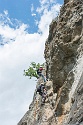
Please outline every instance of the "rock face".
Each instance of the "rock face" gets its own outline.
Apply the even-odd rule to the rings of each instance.
[[[64,83],[66,79],[69,72],[71,71],[75,64],[79,53],[78,51],[79,45],[81,41],[82,25],[82,2],[77,0],[73,1],[69,0],[71,1],[69,2],[63,6],[62,7],[60,13],[60,15],[56,21],[56,19],[52,21],[52,22],[49,29],[49,36],[46,42],[45,55],[47,65],[48,69],[48,74],[49,78],[53,80],[54,86],[54,91],[57,92],[57,91]]]
[[[57,18],[53,20],[49,27],[49,35],[47,40],[46,41],[45,45],[45,49],[46,69],[46,76],[50,79],[46,83],[47,92],[48,96],[44,105],[41,104],[41,96],[38,94],[34,94],[33,100],[30,106],[29,105],[29,109],[23,117],[18,124],[19,125],[83,125],[83,1],[81,0],[64,0],[64,5],[61,7],[60,14]],[[42,82],[40,78],[37,86]]]

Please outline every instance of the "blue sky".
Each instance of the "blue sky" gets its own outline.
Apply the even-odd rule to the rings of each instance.
[[[34,3],[34,10],[36,8],[39,3],[38,1],[36,5],[34,1],[35,0],[23,0],[15,1],[7,0],[3,0],[3,3],[2,1],[0,2],[1,8],[0,6],[0,11],[3,12],[3,10],[8,10],[9,15],[11,19],[14,18],[12,19],[16,19],[24,23],[29,24],[30,24],[30,25],[33,29],[34,25],[34,17],[31,16],[31,8]]]
[[[28,68],[30,64],[30,62],[34,62],[33,61],[42,63],[45,61],[44,58],[44,54],[45,42],[48,36],[49,32],[49,25],[51,22],[57,15],[59,13],[60,7],[63,3],[63,0],[31,0],[13,0],[15,1],[7,0],[0,0],[0,124],[5,125],[13,125],[17,124],[27,110],[29,105],[32,100],[33,94],[36,86],[36,82],[33,78],[31,81],[28,77],[24,77],[23,74],[23,70]]]
[[[3,13],[3,11],[7,10],[9,14],[10,19],[16,19],[26,24],[29,24],[30,25],[29,30],[29,32],[34,33],[32,32],[37,32],[37,28],[38,28],[36,24],[35,26],[35,20],[39,20],[41,16],[40,17],[41,13],[40,14],[36,12],[36,10],[39,6],[40,9],[41,7],[39,0],[36,0],[36,3],[35,0],[21,0],[15,1],[17,0],[13,1],[9,0],[4,0],[2,1],[0,0],[0,13]],[[63,4],[63,0],[57,0],[56,3],[60,2],[58,3]],[[36,15],[36,16],[34,15],[35,13]],[[31,15],[33,14],[34,16]],[[52,6],[51,4],[50,6]],[[33,11],[32,9],[33,7]]]

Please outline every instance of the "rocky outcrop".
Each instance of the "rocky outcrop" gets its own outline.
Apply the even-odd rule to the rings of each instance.
[[[53,118],[54,114],[54,110],[53,108],[56,98],[56,94],[53,94],[53,86],[51,81],[48,81],[46,84],[47,92],[48,96],[45,102],[45,104],[42,104],[41,97],[39,94],[35,94],[34,92],[33,102],[30,104],[29,108],[29,111],[27,111],[23,118],[22,118],[18,124],[19,125],[47,125],[49,123],[50,125],[53,120],[53,122],[55,121],[56,123],[56,118],[52,119],[50,118]],[[39,82],[38,83],[39,85]]]
[[[68,74],[72,69],[74,66],[76,62],[76,60],[79,54],[78,50],[79,46],[79,45],[81,41],[82,25],[82,2],[77,0],[70,0],[70,2],[69,2],[63,6],[62,7],[60,13],[60,15],[56,21],[56,19],[52,21],[52,22],[49,29],[49,36],[46,42],[45,55],[46,61],[48,68],[48,74],[49,78],[53,80],[53,83],[56,83],[54,87],[54,91],[56,92],[64,83],[64,82],[66,79]]]
[[[41,100],[41,96],[39,96],[39,94],[34,93],[33,101],[29,107],[29,111],[27,111],[23,118],[22,118],[18,124],[19,125],[83,125],[83,4],[82,0],[64,0],[64,4],[61,8],[59,16],[53,20],[49,27],[49,35],[46,41],[45,45],[45,49],[46,69],[46,76],[48,77],[49,81],[46,82],[47,94],[48,96],[44,105],[42,105]],[[43,80],[39,79],[37,86],[42,82],[42,81]]]
[[[79,79],[76,79],[76,73],[80,79],[82,73],[82,52],[83,38],[82,33],[83,35],[82,24],[83,16],[82,18],[83,13],[83,9],[82,11],[83,5],[82,1],[78,0],[69,0],[67,1],[65,0],[65,4],[62,7],[60,11],[60,15],[57,19],[53,20],[50,26],[49,31],[49,36],[46,42],[45,52],[45,56],[47,67],[47,77],[48,75],[49,79],[52,79],[53,83],[53,92],[56,93],[57,93],[57,97],[55,106],[55,110],[57,113],[58,120],[62,122],[59,123],[58,121],[58,124],[62,125],[66,124],[66,120],[68,116],[71,109],[71,105],[72,105],[71,101],[73,97],[73,95],[77,86],[79,82]],[[77,68],[79,64],[81,67]],[[79,71],[81,73],[78,73],[78,69]],[[76,121],[75,123],[72,124],[76,124]],[[78,61],[81,60],[81,62]],[[75,88],[72,88],[74,86]]]

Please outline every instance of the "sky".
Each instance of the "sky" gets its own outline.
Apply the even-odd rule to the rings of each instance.
[[[23,73],[24,69],[26,70],[29,66],[31,62],[41,63],[45,62],[44,55],[45,42],[48,36],[49,32],[49,25],[51,22],[59,13],[60,8],[63,3],[63,0],[13,0],[15,1],[7,0],[0,0],[0,125],[16,125],[23,116],[28,109],[33,97],[34,91],[36,87],[36,83],[35,79],[30,80],[29,78],[24,76]]]

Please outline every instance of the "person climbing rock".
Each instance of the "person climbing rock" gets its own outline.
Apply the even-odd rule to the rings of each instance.
[[[42,75],[42,70],[45,70],[43,69],[45,68],[41,67],[37,69],[37,72],[38,76],[43,78],[44,82],[46,82],[46,80],[43,74]]]
[[[42,97],[42,103],[45,103],[46,98],[47,94],[47,93],[44,83],[41,83],[37,88],[36,93],[39,92],[39,93]]]

